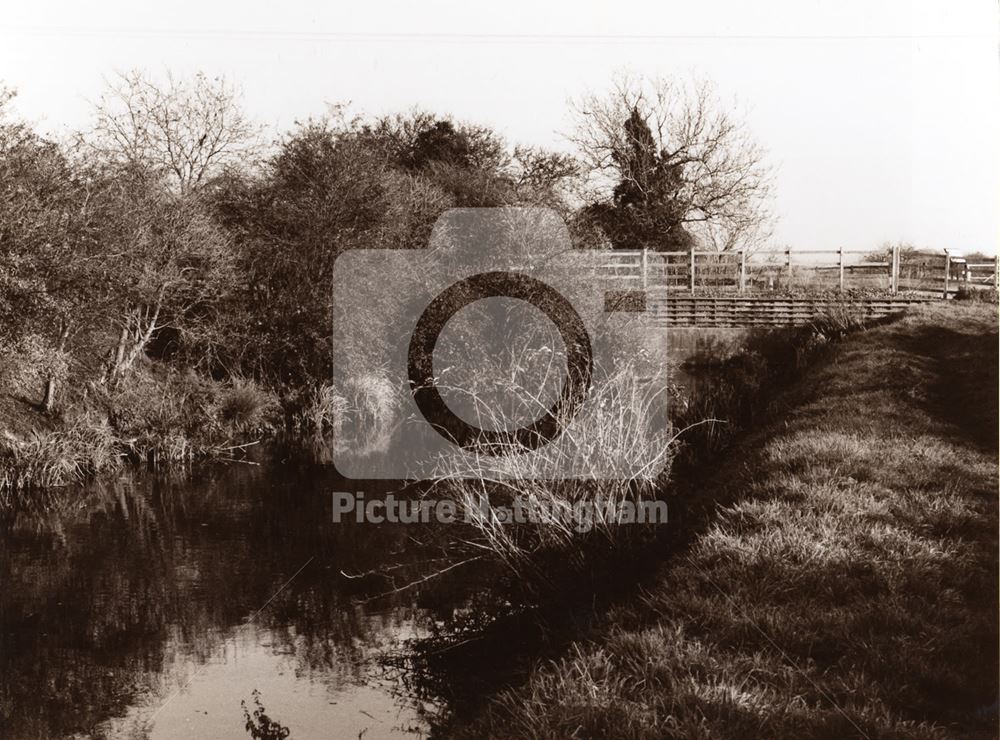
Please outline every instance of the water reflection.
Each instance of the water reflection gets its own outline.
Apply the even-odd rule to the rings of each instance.
[[[434,555],[433,534],[414,526],[331,524],[330,493],[336,483],[320,468],[230,466],[203,470],[187,477],[137,476],[95,485],[62,498],[46,512],[19,512],[0,525],[0,736],[8,739],[80,736],[143,738],[176,737],[246,738],[241,702],[258,689],[269,715],[291,728],[293,738],[356,736],[367,729],[367,737],[426,735],[438,707],[433,695],[416,698],[380,672],[375,658],[440,625],[463,596],[446,588],[406,590],[364,605],[351,597],[359,582],[343,578],[339,572],[359,573],[423,560]]]
[[[392,688],[357,675],[356,680],[346,680],[322,670],[303,669],[298,650],[274,642],[273,632],[248,625],[221,640],[206,662],[179,655],[160,676],[159,685],[127,710],[125,716],[113,718],[99,726],[97,734],[108,737],[148,737],[152,740],[185,737],[223,738],[232,736],[246,738],[241,702],[251,705],[247,687],[258,687],[269,714],[295,731],[292,737],[337,738],[366,734],[370,737],[403,737],[424,734],[428,727],[416,708],[395,699]],[[411,632],[406,625],[399,625],[400,638]]]

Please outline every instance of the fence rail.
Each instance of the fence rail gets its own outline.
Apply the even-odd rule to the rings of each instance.
[[[969,289],[1000,287],[997,259],[972,263],[951,254],[928,254],[894,249],[882,251],[851,249],[820,250],[694,251],[657,252],[648,250],[623,250],[607,252],[599,268],[604,279],[617,288],[645,290],[659,288],[695,292],[701,290],[713,292],[758,293],[793,290],[836,290],[867,289],[896,294],[900,292],[937,293],[946,298],[963,286]]]

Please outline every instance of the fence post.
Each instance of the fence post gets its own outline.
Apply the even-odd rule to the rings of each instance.
[[[739,292],[744,294],[746,287],[746,253],[745,249],[741,249],[740,252],[739,277]]]
[[[1000,254],[994,257],[994,273],[995,289],[1000,290]]]
[[[950,254],[946,252],[945,259],[944,287],[943,290],[943,298],[946,299],[948,298],[949,287],[950,265],[951,261],[950,258]]]
[[[839,288],[840,292],[844,292],[845,284],[844,259],[844,249],[841,244],[838,248],[839,280]]]
[[[641,282],[642,290],[646,291],[648,284],[648,279],[647,275],[648,271],[648,249],[644,247],[641,253]]]
[[[693,294],[695,290],[695,258],[696,254],[694,249],[692,248],[690,252],[690,289]]]
[[[788,279],[788,287],[791,288],[792,286],[792,250],[790,246],[786,250],[787,263]]]
[[[899,285],[899,264],[900,256],[899,243],[892,244],[890,262],[890,289],[892,294],[895,295],[898,293]]]

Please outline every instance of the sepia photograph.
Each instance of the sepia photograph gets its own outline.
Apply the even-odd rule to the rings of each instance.
[[[1000,4],[995,0],[762,0],[465,3],[454,0],[338,2],[11,2],[0,18],[0,740],[788,739],[1000,738]]]

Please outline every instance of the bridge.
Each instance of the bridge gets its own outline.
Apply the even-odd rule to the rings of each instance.
[[[606,291],[606,304],[617,310],[643,310],[652,314],[657,325],[684,327],[739,327],[807,324],[835,311],[864,319],[879,319],[904,311],[911,306],[953,297],[961,290],[984,290],[1000,286],[997,259],[974,263],[945,251],[939,253],[902,250],[898,246],[885,250],[762,250],[657,252],[646,250],[616,250],[603,253],[598,273]]]

